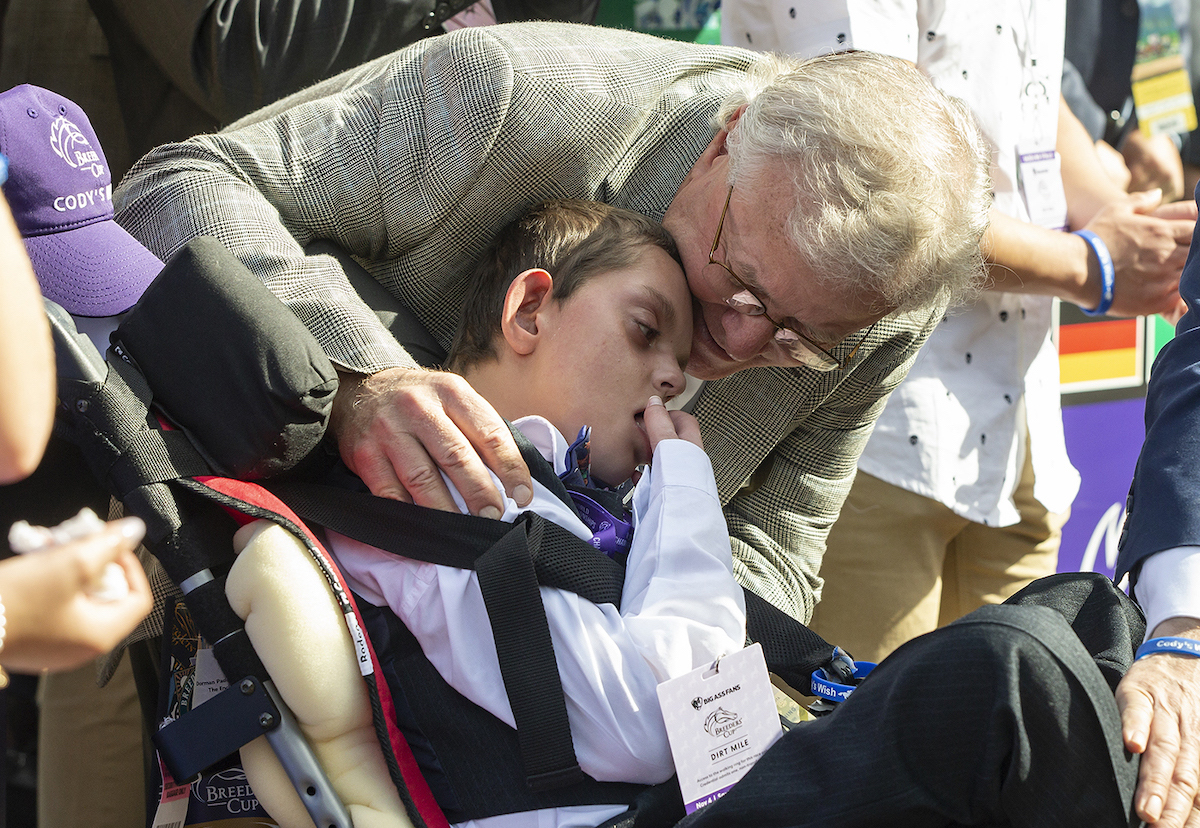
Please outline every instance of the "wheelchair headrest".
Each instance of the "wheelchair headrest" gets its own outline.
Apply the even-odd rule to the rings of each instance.
[[[245,479],[267,478],[294,468],[314,452],[324,435],[338,383],[336,371],[308,329],[243,264],[215,239],[199,236],[174,254],[112,336],[115,354],[138,368],[153,391],[155,404],[179,428],[183,430],[218,475]]]

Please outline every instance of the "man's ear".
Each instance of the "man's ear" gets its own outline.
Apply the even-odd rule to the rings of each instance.
[[[719,159],[728,153],[726,145],[729,134],[736,126],[748,105],[741,105],[731,115],[725,125],[716,132],[695,163],[685,179],[684,185],[694,176],[699,176],[712,169]],[[683,190],[683,185],[679,188]]]
[[[727,153],[726,143],[729,135],[733,130],[748,107],[748,104],[743,104],[736,109],[729,117],[723,128],[718,131],[712,140],[711,145],[715,148],[718,155],[722,155]]]
[[[553,290],[553,279],[550,273],[543,269],[530,269],[519,274],[511,283],[506,294],[501,323],[502,332],[509,346],[518,354],[527,355],[534,351],[541,328],[542,314],[549,306]]]

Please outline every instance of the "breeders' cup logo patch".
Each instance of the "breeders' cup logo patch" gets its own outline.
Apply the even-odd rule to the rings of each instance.
[[[711,735],[721,739],[730,737],[741,727],[742,723],[740,715],[729,711],[720,706],[707,716],[704,725],[705,730]]]
[[[231,767],[202,778],[192,785],[191,795],[201,806],[203,820],[196,821],[210,824],[237,817],[245,818],[259,816],[263,811],[246,778],[244,770],[239,767]]]
[[[51,126],[50,144],[54,152],[74,169],[89,169],[97,179],[106,171],[98,153],[75,124],[64,116],[58,116]]]

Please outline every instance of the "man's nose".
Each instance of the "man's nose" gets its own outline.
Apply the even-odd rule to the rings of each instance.
[[[721,319],[725,335],[725,350],[736,360],[748,360],[760,355],[771,348],[775,331],[774,325],[764,316],[754,316],[742,313],[732,309],[726,309],[723,313]]]

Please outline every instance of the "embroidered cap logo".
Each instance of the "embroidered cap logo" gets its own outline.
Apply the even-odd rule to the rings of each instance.
[[[104,166],[97,151],[93,149],[87,139],[76,125],[64,116],[59,115],[51,125],[50,142],[52,150],[74,169],[90,169],[94,177],[99,178],[104,174]]]

